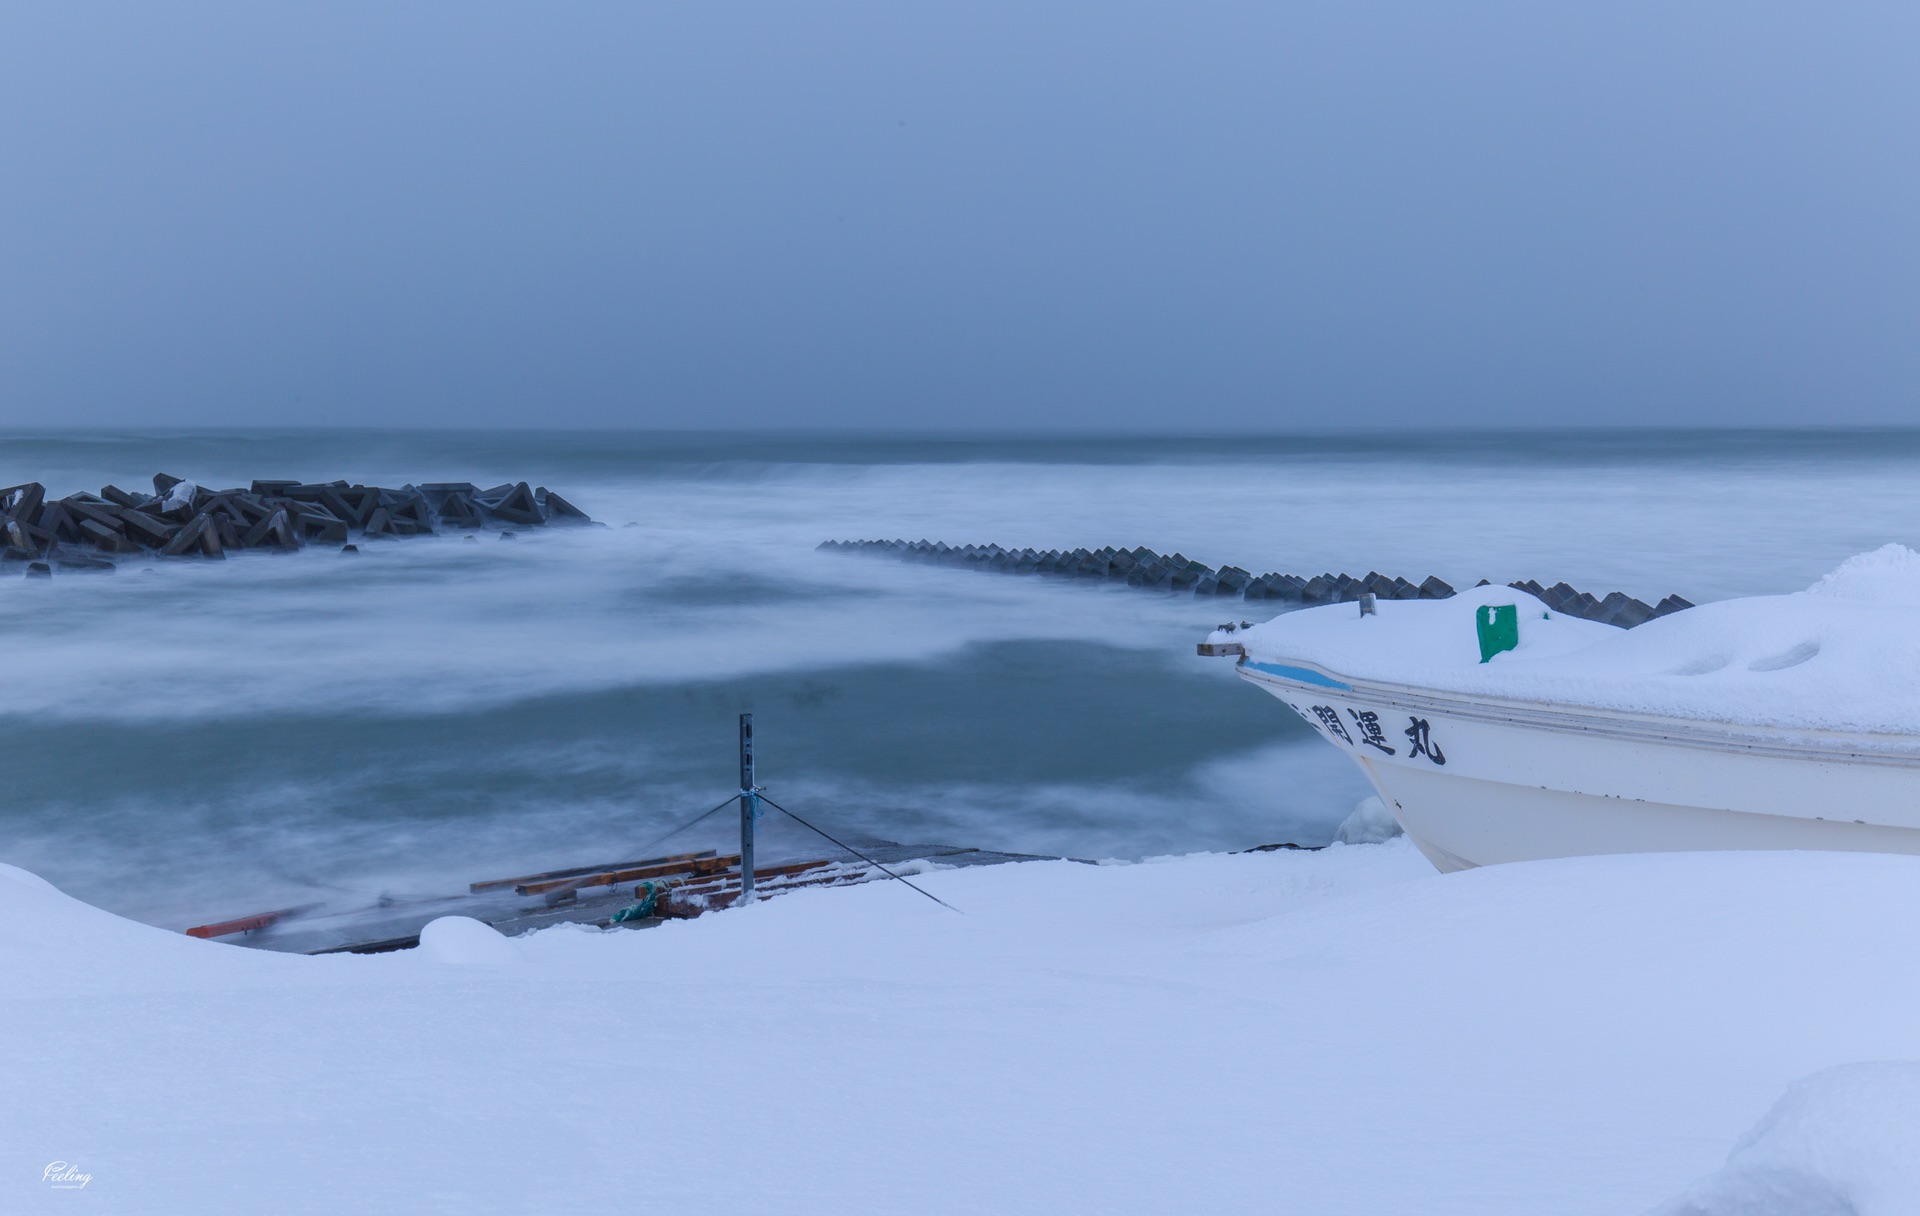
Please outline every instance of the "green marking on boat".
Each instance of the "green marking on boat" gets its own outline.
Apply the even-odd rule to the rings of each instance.
[[[1516,648],[1518,643],[1517,605],[1483,605],[1476,611],[1476,624],[1482,663],[1489,662],[1496,654]]]

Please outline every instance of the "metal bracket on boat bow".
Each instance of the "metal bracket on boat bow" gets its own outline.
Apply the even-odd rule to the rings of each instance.
[[[1239,642],[1216,642],[1209,640],[1198,643],[1197,652],[1200,657],[1245,657],[1244,647]],[[1248,621],[1233,622],[1229,621],[1215,630],[1215,634],[1224,633],[1232,634],[1242,629],[1252,628],[1252,622]]]

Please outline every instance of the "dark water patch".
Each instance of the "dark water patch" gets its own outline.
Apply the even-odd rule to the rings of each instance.
[[[732,784],[734,716],[748,710],[761,716],[761,764],[770,779],[802,773],[912,782],[1134,781],[1163,777],[1214,757],[1309,733],[1268,697],[1224,672],[1170,664],[1165,656],[1086,643],[1006,642],[976,644],[936,662],[874,664],[693,683],[648,685],[535,699],[473,712],[397,715],[339,706],[297,706],[236,720],[136,723],[12,721],[0,736],[0,765],[9,775],[10,796],[0,816],[4,824],[54,804],[79,809],[133,788],[149,799],[190,800],[220,789],[335,782],[358,770],[355,804],[394,810],[440,807],[457,816],[467,796],[499,800],[560,785],[585,798],[631,796],[635,780],[651,777],[724,789]]]
[[[700,574],[677,574],[616,593],[610,601],[616,605],[655,607],[778,607],[804,603],[826,603],[857,600],[870,601],[887,594],[870,588],[838,587],[814,581],[772,575],[725,566],[718,559],[710,569]]]
[[[1143,851],[1264,841],[1255,800],[1217,813],[1254,824],[1195,826],[1215,804],[1197,772],[1208,764],[1274,744],[1310,739],[1303,725],[1260,692],[1221,671],[1098,644],[1021,642],[978,644],[936,663],[895,663],[548,697],[475,712],[405,715],[303,707],[233,719],[133,724],[15,720],[0,737],[0,770],[10,773],[8,801],[0,809],[0,859],[25,863],[78,896],[138,916],[174,906],[167,889],[209,899],[226,890],[267,893],[287,874],[351,887],[362,876],[408,869],[463,882],[479,869],[558,863],[639,840],[736,787],[736,714],[756,713],[761,779],[845,828],[898,839],[933,833],[948,843],[1111,855],[1137,834]],[[1343,802],[1319,810],[1337,820]]]

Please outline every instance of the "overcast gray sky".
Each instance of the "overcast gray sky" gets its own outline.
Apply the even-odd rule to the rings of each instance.
[[[1422,425],[1920,423],[1920,6],[1903,4],[1475,3],[734,3],[5,4],[0,10],[0,420],[17,425],[347,422],[411,425],[1040,427],[1192,431]]]

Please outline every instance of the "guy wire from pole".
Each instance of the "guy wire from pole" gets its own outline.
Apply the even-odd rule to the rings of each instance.
[[[766,796],[764,792],[759,792],[759,800],[791,818],[805,827],[885,873],[889,877],[904,884],[929,899],[959,914],[964,914],[958,909],[912,883],[904,877],[891,871],[885,866],[832,836]]]
[[[691,828],[703,820],[734,803],[739,796],[737,793],[730,795],[720,803],[680,825],[657,837],[634,851],[636,855],[644,857],[647,852],[674,836]],[[554,889],[560,892],[578,890],[591,874]]]

